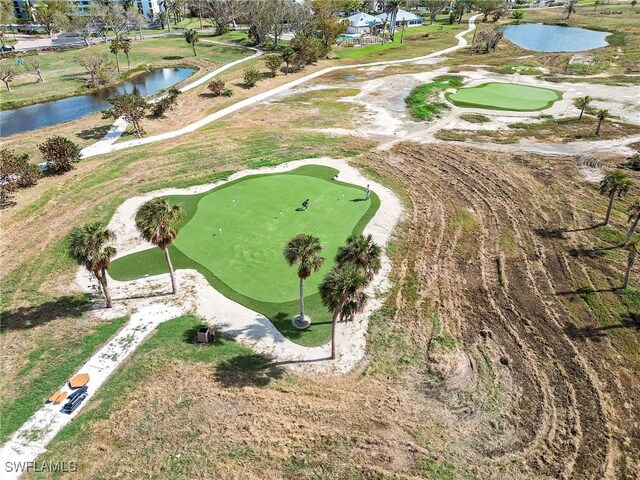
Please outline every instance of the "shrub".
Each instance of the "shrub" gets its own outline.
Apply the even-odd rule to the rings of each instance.
[[[52,174],[59,174],[69,171],[73,168],[73,164],[78,162],[81,157],[79,146],[67,138],[59,136],[55,136],[48,139],[43,143],[38,146],[46,162],[46,172]]]
[[[9,197],[16,189],[30,187],[36,184],[41,174],[38,166],[29,162],[29,155],[25,153],[21,154],[16,154],[14,150],[2,149],[0,152],[0,207],[7,206]]]
[[[234,91],[230,88],[224,88],[221,94],[221,95],[225,97],[229,97],[232,96],[233,92]]]
[[[268,68],[271,73],[273,77],[275,77],[283,61],[281,56],[277,54],[267,55],[265,62],[266,67]]]
[[[157,118],[164,116],[165,112],[173,108],[177,104],[177,99],[181,92],[173,87],[169,89],[167,94],[156,102],[152,107],[152,115]]]
[[[258,81],[262,80],[262,73],[253,67],[249,67],[243,71],[243,75],[244,83],[247,88],[251,88],[256,85]]]
[[[221,96],[223,91],[225,88],[225,83],[223,80],[219,79],[213,79],[207,86],[208,90],[210,91],[213,96],[218,97],[216,96]]]

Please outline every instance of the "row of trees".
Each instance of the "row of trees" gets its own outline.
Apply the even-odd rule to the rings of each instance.
[[[11,92],[11,84],[15,79],[21,75],[27,75],[31,74],[36,76],[36,83],[44,83],[45,79],[42,67],[42,60],[37,56],[32,55],[21,59],[15,65],[11,60],[0,62],[0,79],[5,85],[8,92]],[[22,71],[18,68],[22,66]]]
[[[608,226],[615,199],[620,198],[627,194],[634,184],[629,174],[620,170],[616,170],[605,175],[603,179],[600,183],[599,192],[602,195],[607,196],[609,200],[607,209],[604,220],[600,226]],[[634,234],[640,221],[640,200],[636,199],[626,207],[627,221],[631,224],[624,241],[620,246],[627,248],[628,252],[628,258],[627,265],[622,286],[623,289],[628,286],[631,269],[635,263],[640,246],[640,239],[633,240]]]
[[[129,1],[104,0],[91,2],[86,10],[81,11],[74,7],[73,3],[66,0],[48,0],[44,2],[35,2],[27,1],[23,2],[24,11],[29,19],[34,23],[41,25],[50,37],[61,31],[66,31],[74,34],[83,39],[86,45],[90,46],[90,39],[97,34],[106,42],[108,32],[112,31],[118,39],[125,33],[137,29],[142,37],[141,29],[147,25],[147,19],[133,7],[133,2]]]

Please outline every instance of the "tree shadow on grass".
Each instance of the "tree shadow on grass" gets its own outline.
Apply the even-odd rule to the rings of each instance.
[[[594,230],[601,226],[601,224],[596,224],[588,226],[579,228],[567,228],[563,227],[555,228],[542,228],[534,229],[534,233],[539,236],[543,238],[558,239],[566,239],[565,233],[579,232],[582,231]]]
[[[284,377],[285,369],[272,362],[264,356],[257,354],[246,354],[240,355],[220,363],[216,368],[214,375],[215,380],[220,383],[225,387],[245,387],[249,386],[260,387],[266,386],[273,380]]]
[[[595,341],[600,341],[608,336],[608,331],[613,329],[626,328],[640,330],[640,315],[635,313],[629,313],[621,319],[620,323],[601,326],[597,326],[589,325],[581,327],[571,324],[565,327],[564,331],[569,337],[575,340],[584,341],[588,340]]]
[[[103,138],[108,132],[112,125],[101,125],[103,126],[98,126],[91,128],[85,129],[75,134],[80,138],[87,140],[99,140]]]
[[[50,322],[57,319],[67,317],[80,317],[91,308],[91,303],[87,298],[76,296],[63,296],[51,301],[46,302],[38,305],[23,307],[1,312],[0,332],[4,332],[10,330],[27,330]]]
[[[163,56],[162,59],[165,60],[180,60],[184,58],[184,56],[175,55],[172,55],[168,56]]]
[[[581,287],[574,290],[561,291],[557,291],[555,295],[586,295],[596,293],[616,292],[621,289],[618,287],[604,288],[598,289],[594,289],[586,287]]]

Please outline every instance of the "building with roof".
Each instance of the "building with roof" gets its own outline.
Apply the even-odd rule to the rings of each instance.
[[[407,27],[413,27],[422,25],[423,18],[414,14],[401,9],[399,9],[395,21],[395,27],[400,27],[402,21],[407,21]],[[383,13],[375,17],[382,23],[388,20],[391,14]],[[391,27],[389,20],[389,27]]]
[[[383,22],[376,17],[365,13],[360,12],[350,16],[347,19],[349,23],[347,30],[347,34],[367,34],[371,33],[373,27],[383,24],[381,23]]]
[[[37,7],[41,4],[47,3],[43,0],[13,0],[11,4],[13,8],[13,16],[17,19],[30,20],[27,12],[29,8]],[[133,5],[141,13],[148,17],[159,14],[161,10],[160,8],[161,0],[134,0]],[[92,3],[99,0],[67,0],[71,8],[81,13],[87,13]]]

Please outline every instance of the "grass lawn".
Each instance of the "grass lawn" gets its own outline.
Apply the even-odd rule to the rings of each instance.
[[[439,23],[406,29],[402,43],[400,42],[401,34],[400,28],[396,33],[394,42],[387,41],[383,44],[374,44],[361,47],[334,47],[333,52],[338,59],[352,59],[356,62],[361,63],[385,60],[394,60],[425,55],[456,44],[455,35],[468,28],[466,21],[460,24],[449,25],[444,19]]]
[[[35,83],[36,77],[23,71],[23,67],[18,67],[19,75],[12,84],[12,92],[4,92],[1,109],[10,109],[45,101],[89,92],[85,85],[84,70],[77,62],[77,56],[90,53],[107,55],[115,64],[115,56],[109,52],[108,44],[99,44],[88,48],[77,48],[61,51],[46,52],[38,55],[42,62],[42,69],[46,83]],[[122,81],[133,74],[142,72],[156,65],[164,66],[185,64],[189,62],[206,60],[219,66],[251,54],[253,52],[236,47],[203,42],[198,43],[197,48],[198,55],[196,60],[189,44],[181,37],[158,37],[133,42],[130,55],[131,70],[127,71],[126,57],[120,53],[121,74],[116,77],[115,82]],[[2,62],[16,61],[9,59]]]
[[[321,304],[317,288],[323,277],[334,263],[333,259],[338,248],[352,232],[361,232],[378,208],[380,200],[373,194],[370,202],[360,201],[364,196],[363,188],[331,180],[337,170],[319,166],[306,166],[287,173],[245,177],[200,195],[170,197],[170,201],[183,204],[185,212],[178,238],[172,247],[175,268],[194,268],[201,272],[215,288],[228,297],[269,317],[280,331],[294,341],[306,345],[319,345],[328,341],[330,333],[330,314]],[[325,265],[305,282],[306,306],[313,325],[303,332],[291,327],[291,320],[298,312],[298,280],[295,268],[287,265],[282,256],[283,247],[290,238],[301,232],[314,234],[322,240]],[[129,280],[167,272],[167,266],[160,250],[155,248],[123,257],[113,262],[109,273],[115,280]],[[312,200],[307,211],[297,211],[305,197]]]
[[[442,76],[434,79],[434,81],[414,88],[405,100],[406,105],[413,117],[419,120],[430,120],[435,116],[437,117],[443,109],[450,109],[449,105],[443,102],[439,101],[438,96],[441,91],[451,88],[462,87],[462,78],[457,76]]]
[[[160,324],[155,333],[134,352],[99,389],[84,410],[56,436],[47,448],[47,452],[39,459],[46,460],[51,456],[55,457],[69,450],[82,445],[91,440],[96,422],[107,419],[115,412],[127,407],[127,399],[141,384],[154,381],[155,376],[162,375],[163,369],[180,362],[187,362],[199,368],[208,369],[212,367],[216,369],[216,378],[223,383],[233,381],[240,382],[243,378],[252,385],[259,386],[269,381],[275,368],[265,359],[251,350],[219,335],[210,346],[199,346],[194,344],[197,328],[203,324],[199,319],[191,316],[183,316]],[[87,472],[88,466],[82,464],[78,466],[83,472]],[[41,478],[47,474],[40,475],[33,473],[30,478]],[[277,369],[278,374],[282,376],[282,369]],[[174,476],[165,471],[165,475]]]
[[[536,111],[546,109],[562,98],[562,93],[554,90],[523,85],[494,82],[490,82],[475,87],[461,88],[455,92],[445,94],[446,98],[455,105],[461,107],[490,109],[495,110],[526,111]]]
[[[0,416],[2,420],[0,427],[0,442],[4,442],[14,432],[34,413],[42,406],[43,401],[55,391],[112,336],[123,326],[128,318],[124,317],[112,321],[96,324],[92,332],[84,336],[70,337],[63,343],[51,339],[43,341],[40,347],[30,352],[28,361],[22,368],[18,375],[21,380],[22,384],[18,389],[17,396],[3,396],[0,402]],[[12,322],[12,313],[6,313],[3,317],[3,322]]]

